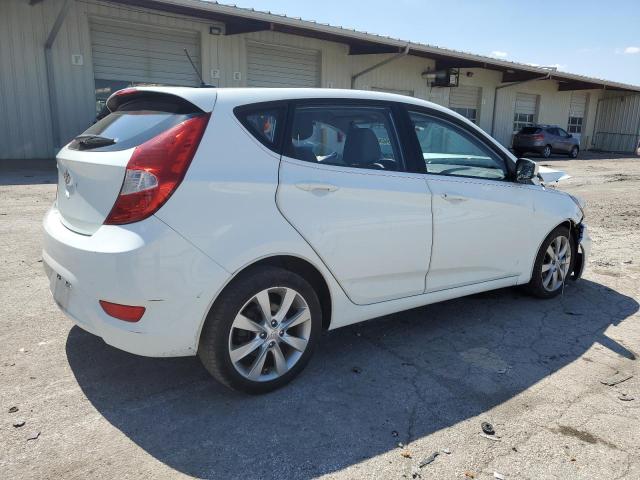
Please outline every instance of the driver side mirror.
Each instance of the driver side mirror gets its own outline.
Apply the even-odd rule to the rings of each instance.
[[[525,158],[518,158],[516,165],[516,181],[519,183],[528,183],[532,180],[538,176],[538,165],[533,161],[529,159]]]

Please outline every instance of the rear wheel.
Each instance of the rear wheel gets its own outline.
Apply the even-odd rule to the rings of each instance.
[[[569,230],[566,226],[559,226],[550,233],[542,244],[536,258],[530,282],[526,286],[526,290],[533,295],[540,298],[552,298],[561,293],[565,283],[573,269],[575,254],[575,244]]]
[[[569,153],[569,156],[572,158],[577,158],[579,153],[579,147],[577,146],[573,146]]]
[[[216,380],[236,390],[254,394],[267,392],[285,385],[301,372],[310,358],[321,331],[321,307],[317,296],[310,284],[302,277],[285,269],[274,267],[262,267],[245,273],[228,286],[214,305],[208,316],[200,339],[198,355],[205,367]]]
[[[541,153],[541,155],[545,158],[549,158],[551,155],[552,150],[550,145],[546,145],[543,149]]]

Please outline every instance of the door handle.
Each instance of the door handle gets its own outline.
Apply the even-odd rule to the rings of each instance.
[[[440,196],[445,200],[449,202],[456,203],[458,203],[463,202],[468,200],[467,198],[462,196],[452,195],[445,193],[444,193]]]
[[[306,191],[312,192],[313,191],[319,191],[332,192],[338,190],[338,187],[334,185],[326,183],[319,183],[312,182],[308,183],[296,183],[295,186],[300,189]]]

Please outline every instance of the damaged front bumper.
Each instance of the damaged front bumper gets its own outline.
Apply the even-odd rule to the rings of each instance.
[[[592,242],[587,227],[584,223],[581,223],[576,226],[577,232],[576,238],[577,250],[576,260],[575,260],[572,279],[576,280],[582,277],[585,268],[590,254]]]

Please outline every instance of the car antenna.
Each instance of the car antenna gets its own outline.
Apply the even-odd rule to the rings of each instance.
[[[200,71],[198,69],[189,54],[188,49],[184,48],[185,55],[186,55],[201,83],[200,82],[200,87],[203,88],[211,88],[215,86],[208,84],[207,85],[204,81]]]

